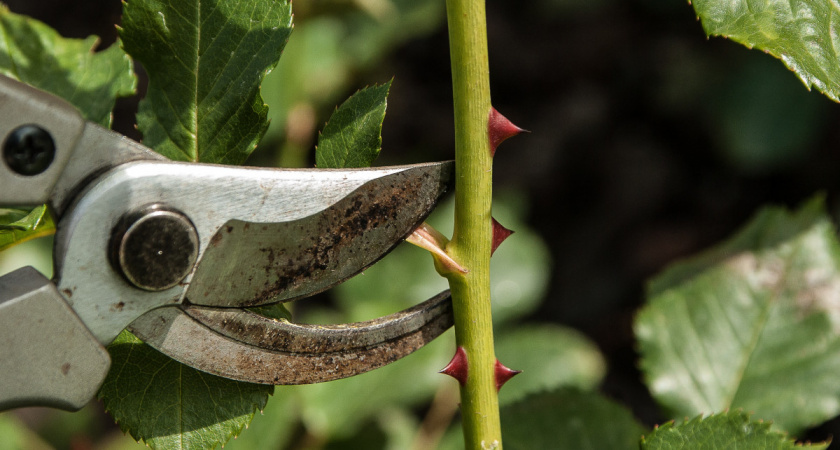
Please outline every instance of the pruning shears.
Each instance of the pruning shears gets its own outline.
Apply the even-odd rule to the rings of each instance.
[[[57,97],[0,75],[0,140],[4,157],[0,165],[0,207],[48,204],[56,224],[53,280],[48,279],[29,266],[0,277],[0,410],[41,404],[75,411],[93,398],[108,372],[111,360],[105,347],[126,328],[154,348],[191,367],[227,378],[263,384],[307,384],[348,377],[386,365],[425,345],[453,325],[448,291],[409,309],[367,322],[332,325],[308,325],[262,317],[247,308],[305,298],[343,282],[379,260],[420,225],[446,191],[452,172],[452,162],[444,162],[366,169],[274,169],[174,162],[119,134],[85,121],[73,107]]]

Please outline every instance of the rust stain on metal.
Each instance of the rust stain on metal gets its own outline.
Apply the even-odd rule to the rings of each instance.
[[[425,218],[443,194],[448,176],[437,173],[404,173],[400,172],[368,183],[322,212],[291,222],[260,224],[234,220],[229,222],[214,236],[191,281],[191,286],[196,292],[187,292],[196,302],[206,305],[249,307],[281,301],[286,302],[323,291],[369,267],[410,234]]]
[[[381,187],[387,191],[377,190],[351,196],[333,207],[329,214],[318,215],[314,228],[321,231],[314,235],[311,242],[301,242],[299,251],[291,251],[298,256],[293,260],[285,260],[276,264],[273,253],[268,252],[269,259],[266,269],[267,278],[261,291],[256,294],[253,300],[242,306],[263,304],[277,298],[281,293],[292,289],[321,272],[331,270],[342,258],[342,252],[348,249],[351,253],[354,240],[370,231],[384,226],[388,227],[399,219],[400,211],[406,204],[405,198],[418,195],[427,184],[428,173],[422,179],[413,179],[406,177],[405,183],[391,183]],[[395,245],[405,236],[393,236],[391,244]],[[278,278],[272,281],[271,273],[277,274]]]
[[[221,232],[216,232],[212,237],[209,243],[210,247],[216,247],[220,244],[222,240],[222,236]]]
[[[226,353],[225,361],[217,364],[197,358],[202,370],[244,381],[273,384],[302,384],[333,380],[359,374],[390,363],[407,355],[431,341],[451,326],[453,322],[449,292],[444,292],[433,298],[407,310],[369,321],[350,324],[324,325],[299,325],[270,319],[237,310],[188,306],[182,310],[195,320],[203,330],[212,330],[236,343],[237,351]],[[208,347],[204,352],[213,353]]]
[[[449,326],[442,326],[444,321],[433,321],[426,326],[391,341],[356,350],[324,353],[285,353],[263,351],[234,353],[232,357],[228,355],[222,376],[255,383],[292,385],[325,382],[360,374],[391,363],[417,350],[446,330]],[[198,368],[214,373],[217,368],[206,365]]]

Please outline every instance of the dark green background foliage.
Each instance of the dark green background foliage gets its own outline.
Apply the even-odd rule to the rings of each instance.
[[[527,370],[502,391],[506,432],[512,439],[541,438],[515,419],[527,399],[552,411],[532,420],[570,424],[553,402],[589,408],[571,419],[583,418],[594,411],[629,418],[619,439],[645,432],[647,448],[662,448],[713,425],[742,431],[731,439],[770,438],[782,449],[791,441],[736,412],[699,418],[693,404],[672,399],[653,381],[650,391],[643,381],[672,377],[652,359],[658,337],[644,330],[670,331],[667,326],[644,326],[700,284],[721,285],[707,258],[723,261],[729,256],[709,253],[678,266],[650,285],[651,303],[637,318],[643,343],[638,348],[632,324],[645,299],[644,284],[676,259],[686,258],[725,240],[768,202],[794,208],[820,190],[825,192],[826,211],[774,209],[758,217],[793,217],[779,228],[796,232],[778,234],[767,248],[756,249],[760,239],[728,244],[758,259],[794,256],[807,243],[827,239],[823,262],[836,260],[828,219],[837,217],[840,206],[839,106],[817,92],[808,92],[798,78],[773,57],[732,43],[737,39],[778,54],[756,38],[777,29],[789,2],[767,1],[750,24],[755,29],[742,37],[714,21],[698,24],[693,7],[676,0],[539,0],[528,2],[487,2],[494,105],[510,119],[534,133],[507,142],[495,157],[496,217],[517,232],[495,255],[493,296],[500,358],[511,367]],[[214,149],[212,158],[258,165],[313,166],[313,148],[333,110],[361,86],[381,84],[392,78],[379,165],[451,159],[453,138],[447,37],[443,21],[443,2],[432,0],[296,1],[295,30],[277,68],[266,78],[262,89],[271,122],[261,146],[249,156],[251,141],[229,157]],[[225,448],[404,448],[431,442],[444,449],[459,449],[454,385],[435,373],[451,356],[451,333],[404,361],[351,380],[299,388],[280,388],[243,434]],[[365,274],[335,292],[296,306],[299,319],[328,322],[369,319],[416,303],[446,286],[432,271],[428,256],[413,248],[401,248]],[[0,433],[16,448],[43,440],[61,449],[81,440],[102,449],[135,448],[112,424],[97,404],[75,415],[42,410],[30,416],[0,416]],[[114,42],[122,6],[116,1],[9,1],[12,11],[38,17],[67,37],[103,36],[102,49]],[[840,419],[819,423],[835,414],[833,370],[811,365],[827,388],[815,416],[779,417],[779,424],[803,440],[819,441],[840,433]],[[821,332],[818,363],[831,364],[836,340],[833,317],[794,295],[783,296],[766,314],[797,310],[793,321],[815,323]],[[757,369],[780,369],[762,362],[761,355],[800,348],[774,336],[754,321],[744,321],[759,345],[740,357],[758,355]],[[118,101],[113,124],[118,131],[139,139],[133,125],[137,99]],[[694,324],[709,325],[714,301],[688,307]],[[744,398],[766,384],[726,384]],[[574,448],[587,434],[564,433]],[[2,255],[0,267],[21,254],[12,249]],[[172,150],[170,155],[194,160],[190,151]],[[709,11],[709,1],[694,1],[697,12]],[[780,406],[747,404],[744,408],[770,410]],[[703,30],[733,39],[705,39]],[[721,376],[732,367],[708,364]],[[152,110],[146,105],[141,116],[151,124]],[[755,289],[754,303],[761,304],[763,290]],[[729,284],[752,286],[742,280],[725,278]],[[798,400],[764,393],[758,398]],[[817,10],[820,2],[813,0],[800,3]],[[674,417],[680,422],[651,431]],[[610,399],[591,396],[596,387]],[[610,439],[615,436],[597,431],[594,437]],[[140,87],[148,80],[141,66]],[[787,327],[789,322],[769,322],[772,326]],[[526,365],[549,358],[543,366]],[[802,373],[786,372],[794,380]]]

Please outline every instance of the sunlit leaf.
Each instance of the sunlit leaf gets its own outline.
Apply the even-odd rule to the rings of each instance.
[[[116,43],[105,50],[93,53],[99,38],[91,36],[83,40],[64,38],[48,26],[36,20],[11,13],[5,5],[0,4],[0,73],[56,95],[66,100],[78,108],[85,118],[107,127],[111,122],[111,114],[116,98],[134,94],[136,83],[131,60]]]
[[[781,208],[766,208],[728,242],[695,258],[675,265],[651,282],[648,304],[637,316],[635,328],[642,357],[641,366],[653,396],[671,411],[672,417],[689,417],[741,408],[754,413],[758,419],[771,420],[781,429],[795,434],[805,428],[822,422],[840,413],[840,387],[836,375],[840,371],[840,249],[832,223],[823,211],[822,201],[817,198],[793,213]]]
[[[700,416],[677,424],[672,422],[659,426],[642,439],[641,450],[725,450],[729,449],[750,450],[779,450],[804,448],[823,449],[828,447],[828,443],[810,444],[797,444],[783,433],[771,429],[772,425],[768,422],[751,420],[748,414],[740,411],[717,414],[705,418]]]
[[[382,126],[387,106],[387,98],[391,83],[390,81],[382,85],[377,85],[360,90],[338,107],[320,134],[316,151],[316,166],[320,168],[349,168],[370,167],[379,154],[382,142],[381,134]]]
[[[171,159],[231,164],[241,164],[253,150],[267,128],[267,108],[259,93],[261,80],[276,64],[292,30],[291,2],[287,0],[182,1],[162,0],[130,0],[125,3],[121,34],[125,51],[144,65],[149,77],[149,88],[138,110],[138,128],[143,134],[145,144]]]
[[[835,2],[820,0],[789,1],[785,0],[694,0],[692,4],[707,34],[727,37],[750,48],[756,47],[778,58],[799,77],[808,88],[814,87],[834,101],[840,101],[840,58],[837,51],[840,41],[837,31],[840,10]]]

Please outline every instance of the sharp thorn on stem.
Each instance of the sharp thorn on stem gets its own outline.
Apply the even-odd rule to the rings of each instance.
[[[509,380],[523,371],[513,370],[507,367],[500,363],[497,358],[495,365],[495,373],[496,387],[498,392],[504,384]]]
[[[488,133],[491,155],[495,155],[496,149],[500,143],[511,137],[527,131],[515,125],[509,120],[497,111],[492,106],[488,120]]]
[[[468,372],[468,365],[466,352],[463,347],[458,346],[455,354],[451,361],[439,372],[451,376],[457,380],[461,386],[464,386],[467,380]]]
[[[492,221],[492,225],[493,231],[492,240],[491,255],[494,253],[501,243],[507,239],[510,235],[514,233],[513,231],[506,228],[499,223],[496,219],[491,217]]]

